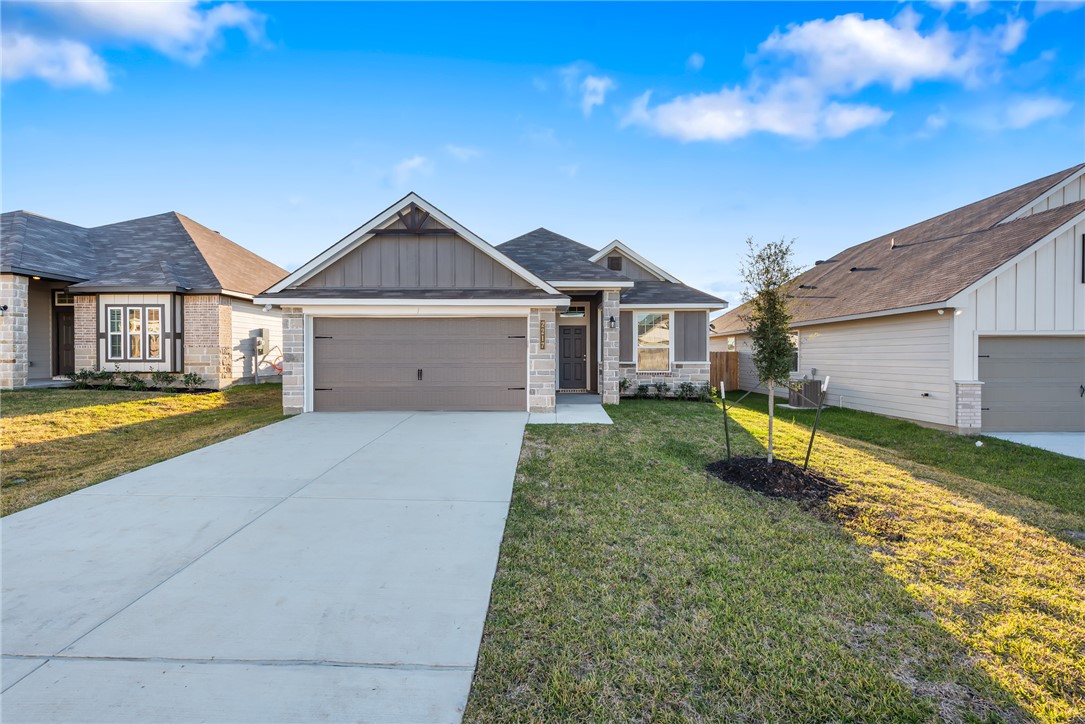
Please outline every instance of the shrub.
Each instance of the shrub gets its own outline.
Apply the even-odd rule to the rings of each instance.
[[[136,373],[127,373],[123,376],[123,380],[130,390],[135,391],[146,391],[147,386],[143,379]]]
[[[172,389],[172,385],[177,379],[177,375],[174,374],[167,371],[155,371],[150,375],[154,386],[158,389],[163,390]]]
[[[182,381],[187,390],[191,392],[197,388],[205,384],[205,380],[197,373],[193,372],[188,372],[183,375]]]
[[[638,384],[637,387],[637,391],[635,396],[639,398],[643,398],[648,397],[649,385],[645,384]]]
[[[655,384],[656,396],[657,399],[661,399],[665,398],[670,389],[670,385],[667,382],[660,381]]]
[[[115,389],[116,385],[116,371],[102,370],[94,373],[94,378],[100,389],[109,390]]]
[[[82,369],[77,372],[67,373],[67,378],[73,382],[76,389],[86,389],[90,387],[90,381],[94,378],[95,374],[93,371],[86,369]]]
[[[710,383],[706,382],[701,385],[698,390],[698,400],[704,402],[710,402],[718,395],[718,391],[716,388],[712,387]]]
[[[683,382],[678,385],[678,395],[684,400],[693,400],[697,395],[697,386],[690,382]]]
[[[621,378],[618,384],[620,393],[624,393],[632,384],[630,380],[626,378]]]

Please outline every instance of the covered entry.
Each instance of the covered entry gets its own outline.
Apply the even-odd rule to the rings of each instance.
[[[313,319],[313,410],[318,411],[408,410],[527,410],[527,318],[318,318]]]
[[[987,432],[1085,432],[1085,337],[1048,337],[1020,336],[1016,337],[981,337],[979,341],[979,379],[984,383],[982,391],[982,431]]]

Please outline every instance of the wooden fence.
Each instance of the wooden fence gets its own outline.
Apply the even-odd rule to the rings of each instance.
[[[739,371],[739,360],[737,351],[711,351],[710,356],[710,384],[718,390],[723,384],[723,389],[730,391],[738,389]]]

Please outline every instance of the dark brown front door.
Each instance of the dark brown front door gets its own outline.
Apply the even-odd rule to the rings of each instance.
[[[74,307],[54,307],[54,342],[56,375],[63,375],[75,372],[74,339]]]
[[[560,389],[586,389],[587,356],[586,337],[586,326],[561,326],[559,334]]]

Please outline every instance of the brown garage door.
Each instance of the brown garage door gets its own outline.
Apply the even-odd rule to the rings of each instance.
[[[395,319],[315,318],[313,329],[314,410],[320,411],[395,410],[526,410],[527,362],[526,319],[520,318],[425,319]]]
[[[979,379],[984,382],[982,390],[982,430],[986,432],[1009,431],[1017,432],[1036,431],[1044,432],[1085,431],[1085,356],[1085,337],[988,337],[979,340]]]

